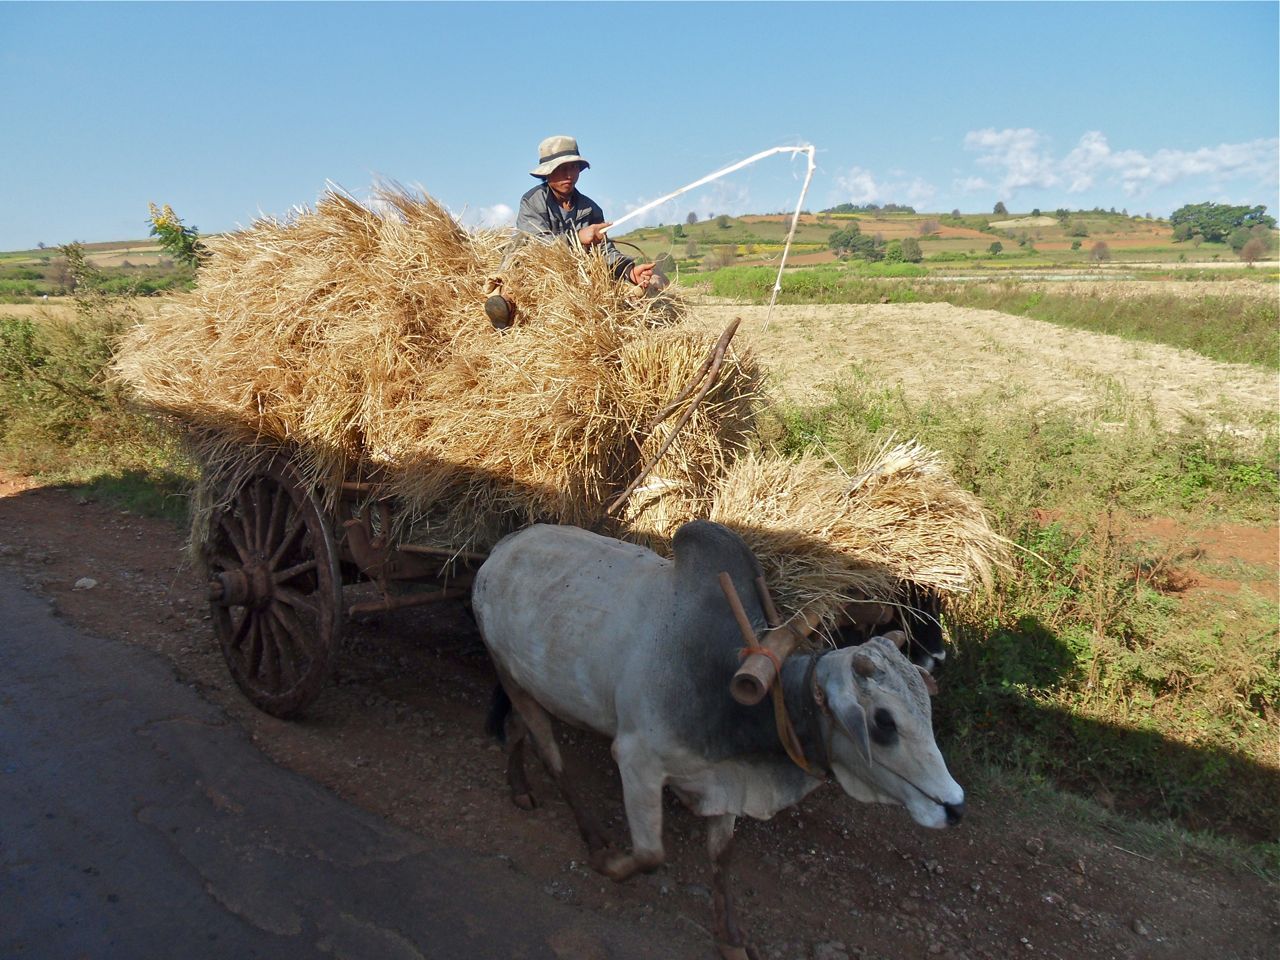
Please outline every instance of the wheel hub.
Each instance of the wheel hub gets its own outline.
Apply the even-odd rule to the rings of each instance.
[[[220,572],[211,579],[209,586],[209,597],[212,602],[225,606],[261,607],[269,603],[274,597],[274,584],[269,570],[262,564],[254,564],[247,567]]]

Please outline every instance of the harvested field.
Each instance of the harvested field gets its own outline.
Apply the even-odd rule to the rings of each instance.
[[[1208,281],[1173,282],[1158,280],[1092,280],[1082,279],[1061,281],[1026,281],[1022,284],[1030,289],[1066,295],[1124,300],[1152,296],[1171,296],[1194,299],[1204,297],[1239,297],[1262,300],[1275,300],[1280,294],[1280,288],[1274,282],[1247,280],[1233,280],[1228,283]]]
[[[820,401],[826,387],[860,364],[886,386],[899,385],[910,398],[921,401],[931,398],[962,399],[1000,388],[1002,396],[1017,397],[1049,407],[1068,407],[1102,414],[1102,420],[1119,419],[1134,404],[1150,404],[1162,424],[1172,430],[1189,421],[1246,435],[1257,433],[1260,424],[1275,423],[1280,387],[1278,375],[1250,366],[1213,361],[1188,351],[1081,331],[993,311],[958,307],[943,303],[777,306],[768,331],[761,331],[768,308],[717,303],[697,306],[694,321],[716,330],[734,315],[744,318],[740,336],[773,372],[775,390],[795,400]]]

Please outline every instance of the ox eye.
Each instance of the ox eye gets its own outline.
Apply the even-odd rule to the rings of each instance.
[[[874,713],[874,725],[869,732],[871,739],[878,744],[886,746],[892,743],[897,737],[896,723],[892,714],[886,708],[877,708]]]

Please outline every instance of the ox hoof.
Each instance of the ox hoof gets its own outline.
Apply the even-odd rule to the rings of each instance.
[[[622,882],[641,872],[651,872],[659,867],[664,859],[660,856],[650,856],[617,853],[610,847],[605,847],[591,853],[590,863],[593,868],[616,882]]]
[[[515,806],[524,811],[531,811],[535,809],[537,805],[535,799],[531,793],[526,792],[524,793],[512,794],[512,801]]]
[[[717,941],[716,945],[722,960],[760,960],[760,955],[753,945],[749,944],[737,946]]]

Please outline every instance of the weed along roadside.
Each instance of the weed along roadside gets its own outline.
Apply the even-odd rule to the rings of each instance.
[[[1275,555],[1248,545],[1276,543],[1277,437],[1275,410],[1223,403],[1208,417],[1162,418],[1147,395],[1116,374],[1087,383],[1069,403],[1039,391],[1034,377],[956,392],[942,372],[990,363],[994,348],[967,328],[935,325],[932,337],[905,344],[892,309],[905,300],[919,310],[980,308],[1034,324],[1069,326],[1081,369],[1130,347],[1124,336],[1183,350],[1160,358],[1170,389],[1196,400],[1205,366],[1229,382],[1237,367],[1274,380],[1274,304],[1235,291],[1229,279],[1190,303],[1155,288],[1142,297],[1063,297],[1023,284],[939,286],[905,271],[898,277],[821,276],[773,313],[778,341],[758,336],[763,314],[738,303],[743,340],[785,372],[847,351],[862,360],[833,362],[819,387],[766,411],[760,442],[782,457],[817,451],[850,474],[892,438],[914,438],[941,453],[954,478],[988,507],[998,532],[1017,545],[1010,571],[951,610],[944,623],[952,643],[934,710],[940,746],[971,795],[1001,806],[1014,821],[977,820],[974,835],[1008,863],[1017,853],[1048,869],[1024,835],[1002,846],[1000,829],[1048,820],[1058,824],[1051,854],[1076,842],[1094,852],[1111,849],[1115,870],[1182,870],[1228,888],[1280,872],[1276,702],[1280,702]],[[339,664],[339,684],[318,702],[319,714],[350,726],[339,736],[328,719],[284,729],[243,709],[218,671],[194,591],[179,633],[168,627],[162,642],[119,613],[113,628],[160,649],[259,736],[264,749],[394,820],[423,828],[422,804],[445,817],[449,801],[476,802],[496,826],[470,842],[499,853],[508,846],[591,906],[641,911],[700,883],[694,857],[673,856],[671,892],[643,884],[618,895],[571,871],[561,876],[537,842],[559,851],[559,822],[519,820],[485,796],[498,761],[473,731],[490,677],[461,620],[436,626],[457,645],[429,655],[397,635],[422,623],[406,612],[356,627]],[[134,410],[105,374],[117,337],[134,322],[135,301],[105,294],[82,297],[72,320],[0,316],[0,398],[8,412],[0,437],[5,473],[65,491],[59,508],[29,492],[14,495],[0,513],[16,561],[41,548],[15,544],[13,517],[79,509],[94,524],[119,510],[168,520],[139,520],[176,551],[194,470],[171,432]],[[971,853],[949,845],[944,872],[901,877],[905,891],[853,890],[885,912],[860,918],[874,928],[913,915],[902,903],[938,895],[937,885]],[[769,869],[806,855],[806,835],[784,820],[747,827],[744,842],[764,845],[764,866],[748,880],[770,891]],[[377,736],[377,720],[459,742],[447,754],[414,740],[419,770],[394,759],[391,738]],[[1100,916],[1102,903],[1064,886],[1036,892],[1026,905],[1009,891],[993,895],[990,910],[1024,920],[1043,892]],[[463,784],[424,802],[421,774],[459,763]],[[836,806],[824,801],[799,815],[839,845]],[[810,310],[865,303],[856,319],[823,326]],[[725,270],[716,296],[743,296],[744,273]],[[1053,882],[1094,881],[1064,854]],[[899,382],[898,371],[917,366],[939,372],[930,385]],[[927,843],[902,835],[904,856],[933,863]],[[963,895],[978,899],[1002,882],[974,874]],[[675,814],[676,848],[700,843],[687,820]],[[95,599],[50,581],[42,585],[72,606]],[[423,680],[424,655],[446,670],[444,679]],[[694,305],[694,324],[704,310],[714,327],[725,307]],[[1105,949],[1079,933],[1078,953],[1093,957]],[[1018,364],[1040,349],[1031,339],[1016,346]],[[1103,920],[1132,937],[1133,917]],[[440,703],[410,689],[409,678],[426,684]],[[786,932],[765,944],[782,951]]]

